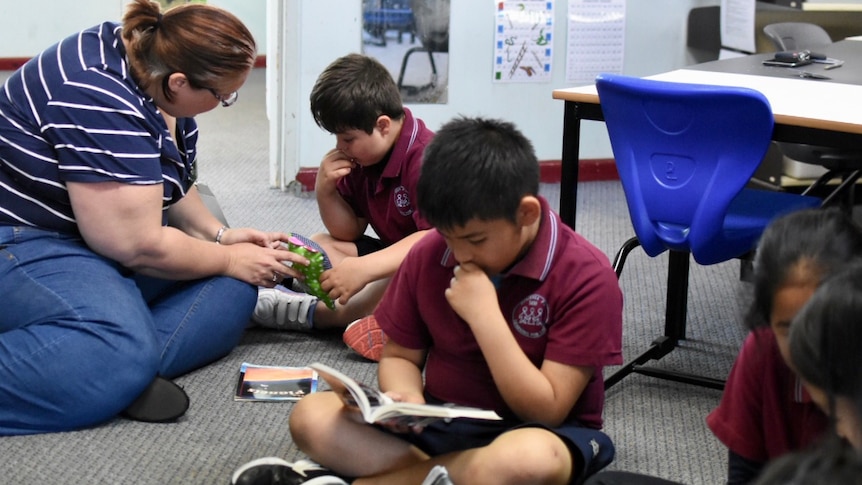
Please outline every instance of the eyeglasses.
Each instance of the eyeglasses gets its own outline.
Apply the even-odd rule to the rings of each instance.
[[[212,88],[207,88],[213,95],[220,102],[223,107],[229,107],[233,105],[238,99],[238,91],[235,91],[224,97],[219,94]]]

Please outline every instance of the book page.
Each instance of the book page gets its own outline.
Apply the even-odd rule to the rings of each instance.
[[[401,402],[393,402],[379,407],[372,414],[374,422],[386,421],[406,417],[409,424],[414,425],[420,422],[431,421],[439,419],[469,418],[491,420],[501,420],[500,416],[493,411],[477,408],[453,405],[442,405]]]
[[[346,406],[359,410],[366,422],[375,423],[386,421],[391,423],[394,421],[411,426],[418,424],[424,424],[435,419],[443,419],[465,417],[469,418],[498,420],[502,419],[493,411],[454,405],[440,405],[399,402],[395,402],[379,390],[358,382],[333,368],[321,363],[313,363],[309,367],[315,369],[319,374],[340,397]]]
[[[314,363],[309,366],[316,370],[323,379],[327,382],[332,390],[338,394],[346,406],[359,410],[367,422],[370,418],[370,414],[373,407],[392,402],[392,400],[376,389],[364,384],[360,383],[331,367],[321,363]]]

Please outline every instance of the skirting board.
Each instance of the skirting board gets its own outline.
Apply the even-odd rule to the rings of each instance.
[[[595,181],[618,180],[618,175],[615,163],[613,159],[590,159],[579,161],[579,181],[583,182],[590,181]],[[540,162],[540,179],[542,183],[559,183],[561,180],[561,170],[562,162],[559,160],[546,160]],[[302,167],[294,179],[301,184],[303,191],[313,191],[317,173],[317,168],[313,167]]]

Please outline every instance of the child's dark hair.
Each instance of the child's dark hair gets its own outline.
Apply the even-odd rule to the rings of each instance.
[[[754,483],[758,485],[862,485],[862,458],[858,451],[836,439],[830,439],[812,449],[785,454],[772,462],[765,468]]]
[[[404,115],[404,109],[399,90],[387,68],[374,58],[354,53],[335,59],[318,77],[310,95],[310,106],[313,117],[318,126],[333,134],[340,133],[353,129],[359,129],[371,135],[379,117],[385,115],[395,120],[401,119]]]
[[[825,392],[829,397],[830,415],[835,417],[835,396],[847,397],[853,404],[858,417],[862,420],[862,366],[860,366],[859,351],[862,346],[862,265],[858,262],[836,273],[825,280],[794,319],[790,326],[789,343],[790,354],[794,369],[801,378]]]
[[[445,229],[463,226],[472,219],[488,220],[501,219],[515,222],[519,205],[524,196],[537,195],[539,184],[539,166],[532,144],[512,123],[493,119],[458,117],[443,125],[426,148],[417,190],[417,203],[426,219],[435,227]]]
[[[816,285],[826,276],[843,267],[851,260],[862,255],[862,231],[849,215],[836,209],[808,209],[783,216],[772,222],[763,233],[757,248],[754,266],[754,297],[746,319],[747,325],[752,329],[769,325],[775,293],[794,278],[807,279]]]

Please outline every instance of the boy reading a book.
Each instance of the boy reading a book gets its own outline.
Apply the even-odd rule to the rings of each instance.
[[[604,394],[602,367],[621,363],[622,292],[606,255],[563,223],[538,193],[539,166],[531,144],[510,122],[478,118],[458,118],[443,125],[427,148],[417,194],[425,216],[436,229],[416,244],[397,271],[374,315],[388,336],[378,370],[379,386],[398,401],[448,403],[491,409],[505,418],[501,421],[439,420],[420,430],[368,425],[333,393],[316,393],[302,399],[290,415],[289,428],[297,447],[322,466],[311,470],[276,459],[264,459],[242,466],[233,477],[236,484],[274,483],[272,477],[290,477],[298,482],[317,476],[317,483],[341,483],[342,477],[355,477],[354,483],[420,483],[434,466],[444,466],[455,484],[490,483],[559,484],[578,483],[613,459],[614,446],[601,431]]]

